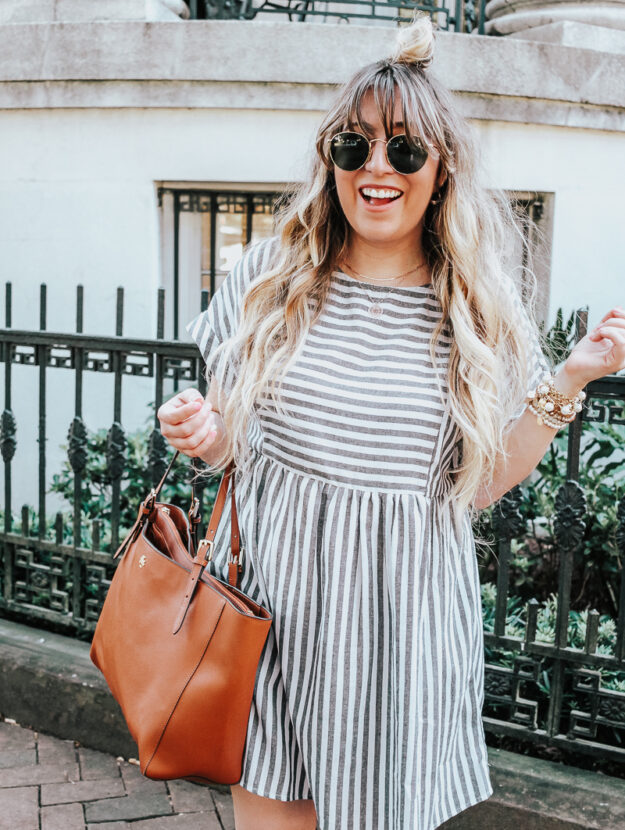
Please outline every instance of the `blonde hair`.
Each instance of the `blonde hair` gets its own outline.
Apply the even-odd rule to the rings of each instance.
[[[461,435],[461,461],[450,476],[451,488],[445,498],[454,505],[456,523],[468,507],[475,518],[473,502],[481,482],[492,480],[496,455],[504,453],[505,428],[522,407],[528,387],[531,340],[540,336],[531,312],[525,317],[513,280],[505,271],[502,254],[511,237],[525,247],[527,243],[505,195],[484,188],[478,175],[478,150],[470,128],[457,111],[450,94],[427,69],[433,57],[434,31],[428,14],[417,14],[410,24],[400,30],[393,56],[365,66],[344,86],[318,129],[314,159],[307,179],[295,187],[275,218],[279,240],[271,266],[253,278],[242,299],[238,331],[224,344],[228,357],[237,352],[237,379],[220,409],[228,436],[227,447],[211,469],[221,469],[233,458],[238,466],[244,466],[248,449],[247,432],[255,401],[269,392],[279,413],[285,414],[279,395],[284,374],[300,352],[306,333],[318,317],[328,292],[331,275],[347,251],[349,226],[338,201],[328,139],[351,123],[361,125],[361,106],[365,95],[371,91],[388,138],[392,133],[395,102],[399,98],[406,135],[434,144],[446,175],[436,204],[429,204],[424,219],[422,245],[442,314],[429,343],[431,362],[437,368],[436,343],[446,322],[451,325],[452,343],[447,373],[448,405]],[[526,269],[532,297],[536,289],[534,274]]]

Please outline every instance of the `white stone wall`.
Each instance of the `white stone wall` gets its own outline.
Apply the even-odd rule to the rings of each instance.
[[[12,161],[0,169],[0,279],[15,281],[14,328],[36,326],[39,282],[49,284],[49,328],[70,331],[74,325],[73,286],[82,282],[86,291],[86,331],[100,334],[112,333],[116,286],[124,285],[128,297],[124,331],[129,336],[150,336],[154,331],[156,289],[162,282],[161,244],[156,190],[160,182],[264,185],[271,188],[302,177],[321,113],[279,110],[78,110],[3,111],[1,118],[0,155]],[[494,121],[474,120],[491,186],[556,194],[550,308],[590,304],[592,318],[601,314],[604,304],[621,302],[623,248],[622,238],[624,173],[616,162],[624,150],[622,133]]]

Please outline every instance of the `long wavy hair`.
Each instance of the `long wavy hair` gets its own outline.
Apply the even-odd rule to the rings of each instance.
[[[237,379],[220,409],[228,436],[224,451],[210,469],[223,469],[231,459],[244,468],[248,449],[247,432],[255,404],[261,396],[270,394],[278,412],[285,413],[279,395],[284,374],[300,352],[306,334],[321,312],[333,273],[347,252],[350,228],[338,200],[328,142],[334,134],[356,123],[363,132],[361,109],[364,97],[371,91],[387,137],[391,137],[396,100],[401,102],[405,134],[435,145],[447,176],[434,203],[425,210],[422,246],[442,313],[429,343],[431,362],[437,368],[436,343],[446,322],[451,327],[452,341],[447,373],[448,405],[461,434],[456,467],[449,473],[452,486],[445,498],[453,504],[456,522],[467,507],[476,517],[473,501],[482,482],[492,480],[496,455],[505,455],[504,442],[506,427],[526,398],[530,349],[526,324],[522,325],[514,298],[515,282],[504,266],[503,253],[512,244],[526,246],[525,235],[505,194],[485,188],[481,182],[478,148],[469,126],[457,111],[449,91],[427,70],[433,55],[434,33],[429,16],[418,14],[409,25],[400,29],[394,54],[364,67],[342,88],[318,130],[314,157],[306,180],[293,187],[276,215],[276,231],[279,241],[268,269],[254,278],[243,295],[238,331],[223,344],[227,360],[236,353]],[[525,268],[531,301],[537,288],[533,273]],[[526,309],[534,337],[541,338],[530,309]]]

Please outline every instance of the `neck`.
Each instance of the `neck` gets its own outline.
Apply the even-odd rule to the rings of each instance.
[[[349,241],[346,255],[343,258],[343,264],[349,263],[355,270],[361,274],[374,278],[398,276],[413,269],[416,269],[402,280],[402,284],[421,285],[430,282],[430,273],[425,261],[425,256],[420,241],[415,245],[414,237],[399,243],[394,240],[387,242],[382,241],[373,243],[354,234]],[[423,267],[416,267],[423,264]]]

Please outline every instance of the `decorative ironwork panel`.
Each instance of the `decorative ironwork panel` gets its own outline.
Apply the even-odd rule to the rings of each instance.
[[[168,463],[169,445],[158,429],[154,429],[151,434],[149,444],[149,467],[152,483],[154,487],[158,484],[165,472]]]
[[[85,567],[85,593],[86,595],[84,617],[87,628],[93,628],[97,622],[115,570],[113,566],[105,566],[88,563]]]
[[[73,368],[74,364],[74,358],[73,351],[70,347],[54,346],[48,350],[47,357],[47,365],[52,367],[63,368]]]
[[[17,364],[26,365],[37,365],[37,354],[36,347],[21,344],[20,346],[13,346],[12,362]]]
[[[32,605],[52,610],[64,614],[69,613],[70,601],[70,596],[68,592],[68,584],[69,560],[57,554],[51,554],[47,562],[41,561],[41,552],[25,548],[19,548],[15,550],[14,571],[14,584],[13,597],[16,602],[26,605]]]
[[[619,731],[625,738],[625,692],[601,688],[601,672],[583,668],[572,670],[573,683],[572,688],[573,692],[582,696],[582,703],[586,703],[586,710],[577,708],[570,710],[570,724],[567,738],[576,739],[596,740],[599,727],[606,727]]]
[[[520,488],[516,485],[502,497],[493,508],[493,523],[498,539],[508,541],[519,536],[525,531],[526,523],[520,511],[521,500],[522,500]]]
[[[108,471],[112,480],[120,479],[125,468],[126,462],[126,457],[127,443],[123,428],[120,423],[114,422],[110,428],[107,437],[107,446],[106,450]]]
[[[538,701],[525,697],[522,693],[528,683],[535,685],[542,667],[542,660],[524,656],[518,655],[514,657],[513,668],[486,664],[485,669],[484,687],[485,693],[485,701],[487,705],[491,703],[506,705],[509,721],[520,725],[529,730],[537,729]]]
[[[163,361],[163,377],[168,378],[175,379],[179,381],[186,381],[193,382],[197,381],[198,377],[197,371],[198,363],[196,359],[185,360],[178,358],[166,358]]]
[[[88,436],[86,426],[81,417],[74,417],[68,433],[68,455],[71,467],[75,474],[79,474],[83,473],[86,467],[87,461]]]
[[[3,460],[6,463],[10,462],[14,456],[17,447],[16,432],[17,431],[15,418],[11,410],[5,408],[0,419],[0,448]]]
[[[145,377],[153,377],[154,373],[154,358],[153,354],[149,354],[138,352],[130,352],[123,355],[122,372],[124,374]]]
[[[600,402],[593,402],[586,405],[584,417],[584,421],[603,423],[615,425],[625,425],[625,403],[614,401]]]
[[[88,350],[85,355],[85,367],[88,371],[111,372],[113,371],[112,364],[112,353],[92,350]]]
[[[577,482],[569,480],[558,491],[555,504],[556,509],[555,528],[555,534],[560,548],[576,548],[581,542],[585,528],[584,516],[586,508],[586,500],[583,490]]]
[[[521,724],[528,729],[537,729],[537,718],[538,702],[521,696],[521,690],[527,680],[535,685],[540,673],[542,661],[522,656],[516,656],[514,662],[512,689],[512,697],[510,717],[511,721]]]
[[[495,702],[510,702],[511,698],[512,680],[512,672],[504,667],[492,665],[485,665],[484,683],[485,695],[486,699]]]

